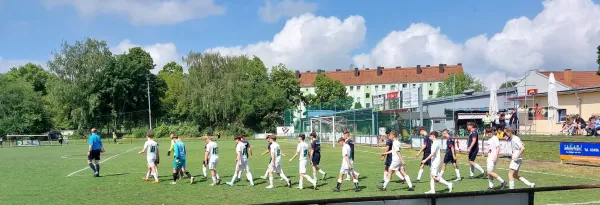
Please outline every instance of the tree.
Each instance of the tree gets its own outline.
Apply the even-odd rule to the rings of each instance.
[[[597,59],[597,63],[599,67],[598,68],[597,75],[600,75],[600,44],[597,48],[597,55],[598,55]]]
[[[519,83],[516,81],[512,80],[510,81],[509,81],[502,83],[500,87],[498,88],[500,89],[514,87]]]
[[[456,95],[461,94],[467,90],[472,90],[476,92],[484,91],[486,88],[482,82],[472,77],[471,75],[463,73],[453,73],[447,78],[443,81],[437,96],[440,97]]]
[[[281,106],[285,109],[289,109],[294,108],[300,104],[302,95],[300,89],[300,81],[295,76],[294,72],[286,68],[284,64],[280,64],[272,67],[270,75],[270,79],[269,84],[272,85],[275,90],[274,92],[279,92],[283,94],[283,97]]]
[[[184,105],[180,103],[180,99],[183,93],[183,83],[185,75],[183,71],[183,67],[175,62],[170,62],[163,67],[159,72],[157,76],[166,83],[167,88],[164,95],[161,99],[162,107],[166,115],[165,117],[171,122],[175,121],[179,121],[184,118],[181,114],[181,110],[183,109]]]
[[[354,104],[353,110],[354,109],[361,109],[362,107],[361,103],[357,102]]]
[[[323,73],[317,75],[315,80],[313,84],[315,87],[316,99],[310,104],[314,106],[318,104],[320,105],[320,109],[325,109],[344,110],[351,109],[353,101],[351,97],[348,97],[345,86],[338,80],[334,80],[330,78]]]
[[[31,84],[20,78],[12,79],[8,76],[0,75],[0,103],[0,136],[5,136],[8,134],[37,134],[47,132],[51,126],[48,118],[44,110],[44,104],[40,93],[35,91]]]
[[[29,82],[33,87],[36,92],[40,92],[43,96],[47,94],[46,85],[47,81],[48,81],[53,77],[50,73],[46,71],[39,65],[31,63],[27,63],[26,65],[18,67],[14,67],[10,69],[6,76],[8,80],[13,80],[17,78],[22,78],[25,82]]]

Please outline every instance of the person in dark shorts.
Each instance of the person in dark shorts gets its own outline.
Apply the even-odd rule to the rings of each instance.
[[[479,151],[478,133],[477,130],[476,124],[473,122],[468,122],[467,124],[467,128],[469,132],[469,135],[467,143],[469,145],[467,150],[470,168],[470,173],[469,178],[474,178],[474,169],[478,170],[482,173],[481,176],[484,176],[485,174],[484,170],[480,167],[480,165],[475,162],[476,157]]]
[[[311,143],[311,149],[310,154],[311,164],[313,172],[313,179],[317,180],[317,171],[322,174],[322,180],[326,180],[326,172],[319,168],[318,166],[320,162],[321,155],[320,150],[320,142],[317,138],[316,133],[315,134],[314,132],[310,134],[312,142]]]
[[[354,147],[355,143],[352,139],[349,131],[345,131],[344,134],[344,139],[346,140],[346,144],[348,144],[349,145],[351,150],[350,151],[349,155],[350,163],[352,164],[353,168],[352,170],[354,175],[356,176],[356,180],[358,180],[360,173],[357,172],[353,164],[354,162],[354,156],[355,152]],[[349,174],[346,175],[346,179],[347,181],[351,180],[351,178]]]
[[[419,130],[419,134],[423,137],[423,145],[419,152],[418,152],[416,156],[423,152],[423,160],[427,158],[431,152],[431,143],[432,143],[427,132],[424,127],[419,127],[418,130]],[[426,163],[421,163],[419,167],[419,170],[416,182],[419,182],[421,178],[424,171],[424,166],[429,166],[431,165],[431,161],[430,159],[425,162]]]
[[[384,172],[383,179],[380,183],[384,183],[388,176],[389,167],[391,166],[392,160],[392,153],[388,153],[388,154],[381,156],[381,157],[383,161],[385,156],[384,167]],[[390,152],[388,151],[392,150],[393,143],[393,139],[390,133],[390,130],[386,130],[386,151],[384,152]],[[394,172],[400,179],[402,184],[404,182],[404,178],[400,172]]]
[[[92,133],[89,139],[88,158],[87,162],[90,167],[94,173],[93,177],[99,177],[100,175],[100,165],[99,167],[100,155],[103,151],[104,153],[104,148],[103,148],[100,136],[97,133],[97,131],[94,127],[91,131]]]
[[[449,134],[448,129],[443,129],[442,134],[443,138],[446,139],[446,146],[447,146],[441,170],[439,176],[442,177],[445,171],[446,167],[447,164],[451,163],[455,169],[456,177],[455,181],[462,181],[462,179],[460,175],[460,171],[458,167],[456,154],[455,143],[454,139]]]

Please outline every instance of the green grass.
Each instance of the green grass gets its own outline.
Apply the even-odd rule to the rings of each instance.
[[[269,182],[259,178],[266,170],[268,158],[260,155],[265,149],[266,145],[264,141],[250,141],[254,147],[254,159],[249,163],[257,186],[247,187],[248,183],[243,180],[232,187],[225,185],[210,187],[208,181],[201,180],[192,185],[185,182],[171,185],[172,158],[166,156],[169,142],[160,140],[162,155],[159,174],[162,182],[158,184],[142,181],[146,169],[145,155],[138,155],[137,151],[142,148],[143,140],[130,143],[105,145],[107,152],[102,155],[103,159],[134,149],[130,152],[122,154],[102,163],[101,168],[102,177],[93,179],[91,170],[86,169],[67,178],[70,173],[83,169],[87,166],[85,161],[87,148],[84,143],[75,141],[69,146],[52,146],[21,148],[0,148],[0,204],[236,204],[240,204],[349,197],[420,194],[429,189],[428,174],[430,170],[425,170],[423,182],[415,184],[417,189],[413,192],[405,191],[406,185],[391,182],[387,192],[381,192],[377,188],[382,177],[383,164],[378,155],[382,148],[357,147],[355,167],[361,174],[360,185],[364,187],[363,191],[354,194],[352,183],[344,181],[341,193],[331,193],[331,188],[335,186],[341,159],[339,147],[333,148],[329,145],[323,145],[322,169],[328,172],[328,179],[318,182],[319,190],[306,189],[302,190],[286,188],[284,181],[275,180],[276,188],[271,190],[265,188]],[[593,167],[579,167],[571,165],[537,165],[526,160],[523,170],[550,172],[550,174],[530,173],[521,173],[525,177],[541,186],[571,185],[600,183],[600,169]],[[584,202],[600,200],[596,190],[536,193],[536,204]],[[218,170],[224,182],[230,180],[234,166],[234,145],[232,141],[218,141],[220,149],[220,159]],[[200,176],[203,157],[203,142],[198,140],[184,139],[188,152],[187,165],[193,175]],[[287,162],[295,148],[295,141],[280,140],[283,152],[288,155],[283,162],[283,168],[287,176],[291,178],[296,186],[298,180],[297,161]],[[466,179],[455,184],[455,192],[482,190],[487,189],[487,179]],[[413,150],[404,150],[407,157],[407,170],[412,179],[416,178],[419,162],[415,159]],[[468,167],[461,163],[461,176],[468,176]],[[504,158],[497,167],[508,168],[508,163]],[[454,171],[448,170],[444,178],[454,178]],[[437,192],[444,192],[445,186],[436,183]],[[497,170],[507,181],[505,169]],[[479,162],[485,169],[485,158],[479,158]],[[462,154],[459,158],[460,163],[467,162]],[[523,184],[517,181],[517,187],[524,188]],[[305,187],[310,187],[309,183],[305,182]],[[533,152],[533,147],[527,152]]]

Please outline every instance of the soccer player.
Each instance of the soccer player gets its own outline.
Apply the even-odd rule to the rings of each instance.
[[[481,172],[481,176],[485,175],[484,171],[480,166],[480,165],[475,162],[475,160],[479,151],[479,145],[477,128],[475,123],[473,122],[467,122],[467,128],[469,132],[469,136],[467,140],[468,146],[468,151],[467,149],[470,168],[470,173],[469,177],[470,179],[474,178],[474,169],[476,169],[480,171]]]
[[[335,192],[339,192],[341,187],[342,180],[344,176],[344,174],[350,175],[353,180],[355,187],[355,192],[361,191],[358,185],[358,176],[353,170],[353,165],[352,165],[350,156],[352,155],[352,151],[350,146],[344,138],[340,138],[339,137],[338,142],[342,147],[342,162],[340,172],[337,183],[337,186],[333,188],[334,193]]]
[[[272,143],[269,140],[269,139],[271,135],[268,135],[266,138],[266,140],[268,144],[267,149],[266,151],[261,154],[264,155],[268,153],[270,153],[270,151],[271,147],[270,149]],[[263,179],[267,179],[269,172],[269,167],[271,163],[271,157],[268,158],[270,159],[268,167],[264,175],[264,176],[260,177]]]
[[[100,154],[105,151],[104,150],[101,140],[100,136],[97,134],[97,130],[98,129],[95,128],[91,129],[92,134],[89,138],[88,159],[88,164],[94,173],[93,177],[99,177],[100,175],[100,165],[99,167]],[[91,162],[94,161],[94,163]]]
[[[171,132],[170,134],[171,144],[169,149],[167,153],[167,156],[170,156],[172,151],[174,150],[174,146],[176,142],[175,138],[176,134],[175,136],[174,132]],[[177,172],[180,179],[183,179],[183,172],[180,170],[177,171]]]
[[[442,169],[439,175],[441,177],[443,177],[443,175],[446,169],[446,165],[451,162],[455,170],[456,176],[455,182],[456,181],[462,181],[462,179],[460,175],[460,171],[458,167],[457,159],[456,155],[456,151],[454,147],[455,146],[455,142],[453,138],[449,135],[449,133],[447,129],[442,130],[442,135],[446,140],[446,146],[447,144],[446,152],[444,158],[443,164],[442,165]]]
[[[236,166],[232,180],[230,182],[226,182],[227,185],[233,186],[233,185],[238,178],[239,177],[236,176],[241,175],[241,171],[246,171],[246,175],[249,182],[250,182],[250,186],[254,186],[252,175],[249,170],[247,165],[248,161],[248,151],[245,144],[241,141],[243,140],[239,136],[234,138],[234,139],[236,143]]]
[[[310,134],[312,142],[311,143],[311,150],[310,155],[311,161],[311,165],[313,172],[313,177],[316,182],[317,180],[317,171],[322,174],[322,180],[326,180],[326,174],[323,170],[318,167],[320,162],[321,155],[320,148],[320,142],[317,138],[316,132],[315,134],[314,132]]]
[[[270,185],[265,188],[269,189],[273,188],[273,177],[274,173],[278,173],[287,183],[288,187],[292,188],[291,187],[291,182],[285,175],[282,170],[281,163],[281,156],[282,154],[280,146],[276,141],[276,136],[272,136],[268,138],[269,142],[271,142],[270,151],[271,156],[271,160],[269,168],[269,184]]]
[[[300,134],[298,138],[299,143],[298,143],[296,152],[290,160],[289,159],[290,162],[298,156],[299,156],[299,184],[297,188],[299,189],[303,189],[303,179],[307,179],[313,186],[314,189],[317,189],[316,183],[316,179],[314,180],[309,176],[306,173],[306,168],[309,150],[308,143],[304,142],[305,138],[305,134]]]
[[[449,191],[452,192],[453,184],[448,182],[439,176],[439,169],[442,161],[441,156],[441,142],[437,139],[439,135],[436,131],[432,131],[429,136],[431,144],[431,152],[428,157],[421,161],[424,163],[429,160],[431,160],[430,173],[431,178],[430,179],[430,190],[425,194],[435,194],[435,182],[438,182],[447,186]]]
[[[494,132],[491,127],[486,127],[485,130],[485,134],[489,137],[490,137],[487,141],[488,154],[487,159],[487,171],[489,186],[489,190],[492,190],[494,185],[492,180],[497,179],[501,184],[501,189],[505,189],[506,185],[505,181],[496,173],[494,172],[496,164],[498,160],[500,149],[500,145],[499,140],[497,136],[497,133]]]
[[[415,155],[417,156],[423,152],[423,159],[427,158],[430,155],[431,151],[431,143],[432,143],[429,139],[427,132],[424,127],[419,127],[419,133],[423,138],[423,145],[419,152]],[[428,160],[420,164],[419,169],[418,175],[416,181],[416,182],[420,182],[422,175],[424,171],[424,166],[430,166],[432,161]]]
[[[406,173],[405,168],[404,170],[405,163],[401,154],[401,145],[397,138],[397,134],[395,131],[391,131],[388,135],[388,140],[392,141],[392,147],[385,152],[381,154],[382,157],[386,155],[391,155],[390,159],[391,158],[389,166],[385,166],[388,168],[386,174],[387,174],[384,180],[383,184],[384,185],[378,188],[383,191],[386,191],[388,183],[389,183],[392,177],[392,173],[397,173],[395,174],[401,173],[405,178],[409,186],[408,191],[414,191],[414,187],[413,187],[409,177]]]
[[[514,179],[517,179],[533,189],[535,187],[535,183],[532,183],[523,177],[519,176],[519,170],[521,165],[523,161],[522,159],[522,155],[525,150],[525,146],[518,136],[513,133],[515,132],[514,128],[507,128],[503,138],[510,142],[512,153],[512,158],[510,163],[508,175],[509,181],[509,188],[514,190]]]
[[[207,165],[208,163],[206,159],[206,153],[208,149],[207,148],[208,141],[207,139],[209,138],[205,139],[205,144],[204,148],[205,152],[205,160],[203,160],[202,165],[203,178],[206,178],[207,176]]]
[[[355,144],[353,140],[351,139],[349,130],[344,132],[344,137],[346,141],[346,144],[348,144],[351,150],[350,154],[349,152],[349,157],[352,168],[353,175],[355,175],[357,180],[360,174],[355,170],[353,165],[354,159],[354,146]],[[348,175],[347,174],[346,180],[349,181],[351,177]]]
[[[252,150],[250,144],[246,139],[246,135],[244,134],[242,134],[241,137],[241,141],[244,145],[247,151],[246,154],[247,159],[252,159]],[[237,181],[239,181],[241,177],[242,174],[241,169],[238,173],[237,177]],[[249,172],[249,161],[247,161],[245,169],[246,170]]]
[[[174,147],[174,157],[173,168],[174,166],[173,173],[173,182],[170,184],[176,184],[176,181],[178,177],[178,171],[184,172],[186,176],[190,178],[190,184],[193,184],[194,180],[194,178],[186,169],[186,149],[184,144],[181,140],[180,141],[178,136],[174,135],[173,136],[173,140],[175,140]]]
[[[159,155],[158,142],[154,141],[153,137],[151,133],[147,133],[146,136],[147,140],[145,143],[143,149],[137,154],[147,153],[147,162],[148,170],[146,176],[147,177],[141,178],[145,181],[146,181],[150,178],[151,174],[155,179],[153,183],[159,183],[158,174],[158,170],[156,165],[159,160]]]
[[[208,168],[210,169],[212,178],[212,182],[211,186],[217,185],[220,184],[221,180],[217,173],[216,166],[217,166],[219,157],[218,156],[218,146],[216,142],[212,141],[212,139],[210,136],[205,139],[206,144],[205,148],[205,152],[204,167],[206,167],[208,163]]]
[[[385,155],[381,155],[381,158],[383,161],[385,157],[383,179],[380,183],[385,183],[386,179],[388,179],[388,176],[389,168],[392,162],[393,154],[393,145],[394,139],[392,136],[390,131],[386,131],[386,139],[387,137],[386,144],[386,148]],[[403,176],[397,171],[391,171],[394,173],[399,177],[401,181],[405,180]]]

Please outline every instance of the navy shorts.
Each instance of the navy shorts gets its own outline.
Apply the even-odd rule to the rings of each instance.
[[[386,157],[384,164],[386,167],[390,167],[391,165],[392,160],[391,157]]]
[[[469,161],[475,161],[476,157],[478,153],[478,150],[474,150],[470,152],[469,153],[468,155]]]
[[[431,166],[431,159],[430,159],[426,161],[424,165],[429,166]],[[431,153],[425,153],[422,159],[423,160],[427,158],[430,154]]]
[[[450,155],[446,154],[444,158],[443,164],[444,163],[445,164],[452,163],[456,163],[456,159],[455,161],[453,157],[451,156],[453,155]]]
[[[313,156],[311,160],[313,165],[314,166],[318,166],[320,162],[320,154],[313,154]]]
[[[88,160],[100,160],[100,156],[101,150],[91,150],[88,156]]]

